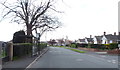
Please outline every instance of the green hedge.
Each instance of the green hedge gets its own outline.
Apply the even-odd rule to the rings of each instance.
[[[86,47],[87,49],[88,45],[89,44],[81,44],[77,43],[77,47]]]
[[[16,56],[19,57],[33,53],[32,52],[32,46],[28,45],[14,45],[13,48],[13,56],[16,57]]]
[[[92,48],[99,49],[104,49],[102,50],[106,49],[106,46],[104,44],[90,44],[91,49]]]
[[[84,47],[89,48],[102,49],[102,50],[109,49],[109,50],[116,49],[118,48],[118,44],[116,43],[112,43],[108,44],[88,44],[90,45],[86,44],[77,44],[77,47]],[[88,46],[89,46],[90,47],[88,47]]]
[[[40,51],[45,48],[47,47],[47,43],[39,43],[38,46],[38,51]]]
[[[30,55],[32,52],[32,48],[33,44],[35,46],[37,46],[38,51],[41,51],[48,46],[46,45],[48,44],[44,43],[39,44],[41,43],[37,44],[27,43],[15,43],[13,46],[13,56],[16,57],[16,56],[19,57],[26,55]]]
[[[117,49],[118,48],[118,44],[116,43],[113,43],[109,44],[108,48],[109,46],[109,49]]]

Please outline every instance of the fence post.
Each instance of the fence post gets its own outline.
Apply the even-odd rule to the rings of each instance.
[[[13,43],[11,42],[8,43],[9,51],[9,55],[8,53],[9,56],[9,60],[12,61],[13,59]]]

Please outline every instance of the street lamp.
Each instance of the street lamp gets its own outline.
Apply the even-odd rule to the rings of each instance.
[[[37,50],[37,54],[41,54],[38,52],[40,51],[39,44],[40,37],[40,33],[36,33],[36,42]]]

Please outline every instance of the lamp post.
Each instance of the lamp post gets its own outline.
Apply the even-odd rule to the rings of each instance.
[[[40,37],[40,33],[36,33],[37,43],[36,41],[37,50],[37,54],[40,54],[40,49],[41,51],[39,44]]]

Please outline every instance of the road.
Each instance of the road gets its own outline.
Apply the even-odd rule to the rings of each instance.
[[[96,55],[85,53],[80,53],[72,51],[68,49],[57,47],[50,47],[48,51],[40,58],[35,62],[28,67],[31,68],[118,68],[118,57],[116,56],[101,55],[97,54],[99,55],[95,54]]]

